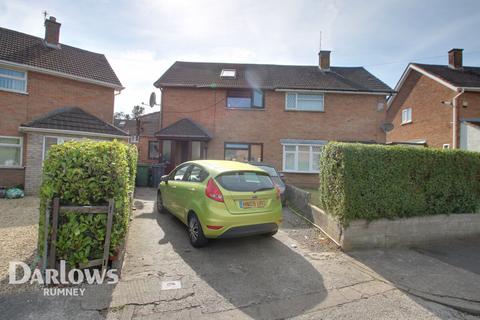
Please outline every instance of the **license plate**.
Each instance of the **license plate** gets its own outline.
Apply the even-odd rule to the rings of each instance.
[[[266,203],[266,201],[264,200],[240,200],[239,203],[240,208],[246,209],[257,208],[261,208],[265,207]]]

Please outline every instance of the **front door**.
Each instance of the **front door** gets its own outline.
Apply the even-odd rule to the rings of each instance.
[[[164,156],[162,158],[166,166],[165,172],[169,173],[177,166],[187,161],[202,159],[206,158],[206,154],[205,147],[206,142],[200,141],[168,140],[164,140],[162,147],[162,152]],[[165,155],[168,155],[168,160],[167,158]]]

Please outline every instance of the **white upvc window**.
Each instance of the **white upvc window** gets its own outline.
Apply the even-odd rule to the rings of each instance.
[[[282,170],[286,172],[307,173],[319,173],[319,165],[320,157],[323,145],[315,144],[283,144],[283,166]]]
[[[402,124],[412,123],[412,108],[407,108],[402,110]]]
[[[131,136],[130,137],[130,143],[138,143],[139,141],[139,136],[137,135],[133,135]]]
[[[27,71],[21,71],[0,67],[0,90],[15,92],[20,93],[26,93],[27,89]]]
[[[0,136],[0,167],[6,168],[11,167],[22,167],[23,145],[23,137],[7,136]]]
[[[46,160],[45,159],[49,150],[51,146],[59,144],[62,144],[69,141],[81,140],[81,138],[66,137],[50,136],[45,136],[44,135],[42,160]]]
[[[285,110],[304,111],[313,111],[324,112],[324,94],[318,93],[291,92],[287,92],[285,100]]]

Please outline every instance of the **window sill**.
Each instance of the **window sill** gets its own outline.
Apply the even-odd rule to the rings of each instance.
[[[23,95],[29,95],[28,92],[24,91],[10,90],[11,89],[0,88],[0,92],[1,91],[12,93],[15,93]]]
[[[285,109],[285,112],[300,112],[317,113],[325,113],[325,111],[323,110],[299,110],[289,109]]]
[[[401,124],[402,126],[405,125],[413,123],[411,122],[413,121],[409,121],[405,122],[402,122]]]
[[[4,166],[0,165],[0,169],[23,169],[26,167],[22,166]]]
[[[265,111],[265,108],[249,108],[233,107],[227,107],[224,109],[229,110],[235,110],[252,111]]]

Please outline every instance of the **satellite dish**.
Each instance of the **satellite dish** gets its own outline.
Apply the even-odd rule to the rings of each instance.
[[[388,132],[392,130],[393,130],[394,126],[392,123],[384,123],[381,125],[381,129],[385,132]]]
[[[149,103],[150,107],[152,107],[153,108],[156,104],[157,106],[156,101],[156,96],[155,92],[152,92],[150,96]]]

